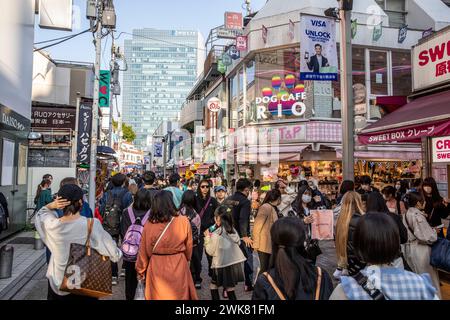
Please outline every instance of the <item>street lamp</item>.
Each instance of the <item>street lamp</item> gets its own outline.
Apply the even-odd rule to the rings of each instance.
[[[340,71],[342,114],[342,139],[343,153],[342,157],[343,163],[343,180],[354,180],[354,113],[353,98],[352,75],[352,56],[351,33],[351,11],[353,7],[353,0],[338,0],[340,4],[340,8],[329,8],[323,12],[325,15],[339,20],[340,28]]]

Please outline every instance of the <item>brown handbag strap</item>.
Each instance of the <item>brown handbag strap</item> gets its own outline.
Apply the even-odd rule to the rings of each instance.
[[[90,255],[91,244],[90,243],[94,220],[91,218],[89,219],[87,219],[88,228],[87,239],[85,245],[88,251],[88,255]]]
[[[317,277],[317,282],[315,296],[315,300],[319,300],[320,296],[321,289],[322,271],[320,267],[317,267],[318,276]]]
[[[277,294],[281,301],[282,300],[286,300],[285,296],[283,294],[276,284],[275,283],[273,279],[268,272],[264,272],[263,274],[268,280],[271,285]]]

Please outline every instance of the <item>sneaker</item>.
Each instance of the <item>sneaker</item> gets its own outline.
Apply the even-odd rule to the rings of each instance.
[[[338,269],[337,268],[333,274],[334,279],[339,280],[340,280],[340,279],[342,275],[342,270]]]
[[[118,283],[118,277],[112,277],[112,285],[117,285]]]
[[[195,284],[195,288],[197,289],[201,289],[201,283],[200,282],[196,282]]]
[[[250,285],[250,286],[245,285],[244,290],[245,292],[249,292],[253,291],[253,286]]]
[[[119,277],[125,277],[126,273],[125,274],[125,269],[122,269],[120,273]]]
[[[228,298],[228,294],[226,290],[224,288],[223,290],[223,298]]]

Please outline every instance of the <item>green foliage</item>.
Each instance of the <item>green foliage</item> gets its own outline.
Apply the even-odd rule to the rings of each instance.
[[[122,125],[123,139],[130,143],[131,143],[135,140],[136,136],[136,135],[132,127],[124,123],[122,123]],[[118,129],[118,122],[113,120],[113,128],[116,132]]]

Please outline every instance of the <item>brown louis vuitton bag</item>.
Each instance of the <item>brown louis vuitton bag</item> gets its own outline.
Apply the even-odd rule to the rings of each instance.
[[[66,266],[64,278],[60,290],[74,294],[98,298],[112,295],[112,276],[111,263],[108,257],[103,256],[94,249],[91,248],[90,241],[94,220],[88,218],[88,233],[85,245],[72,243],[70,247],[70,252],[68,262]]]

